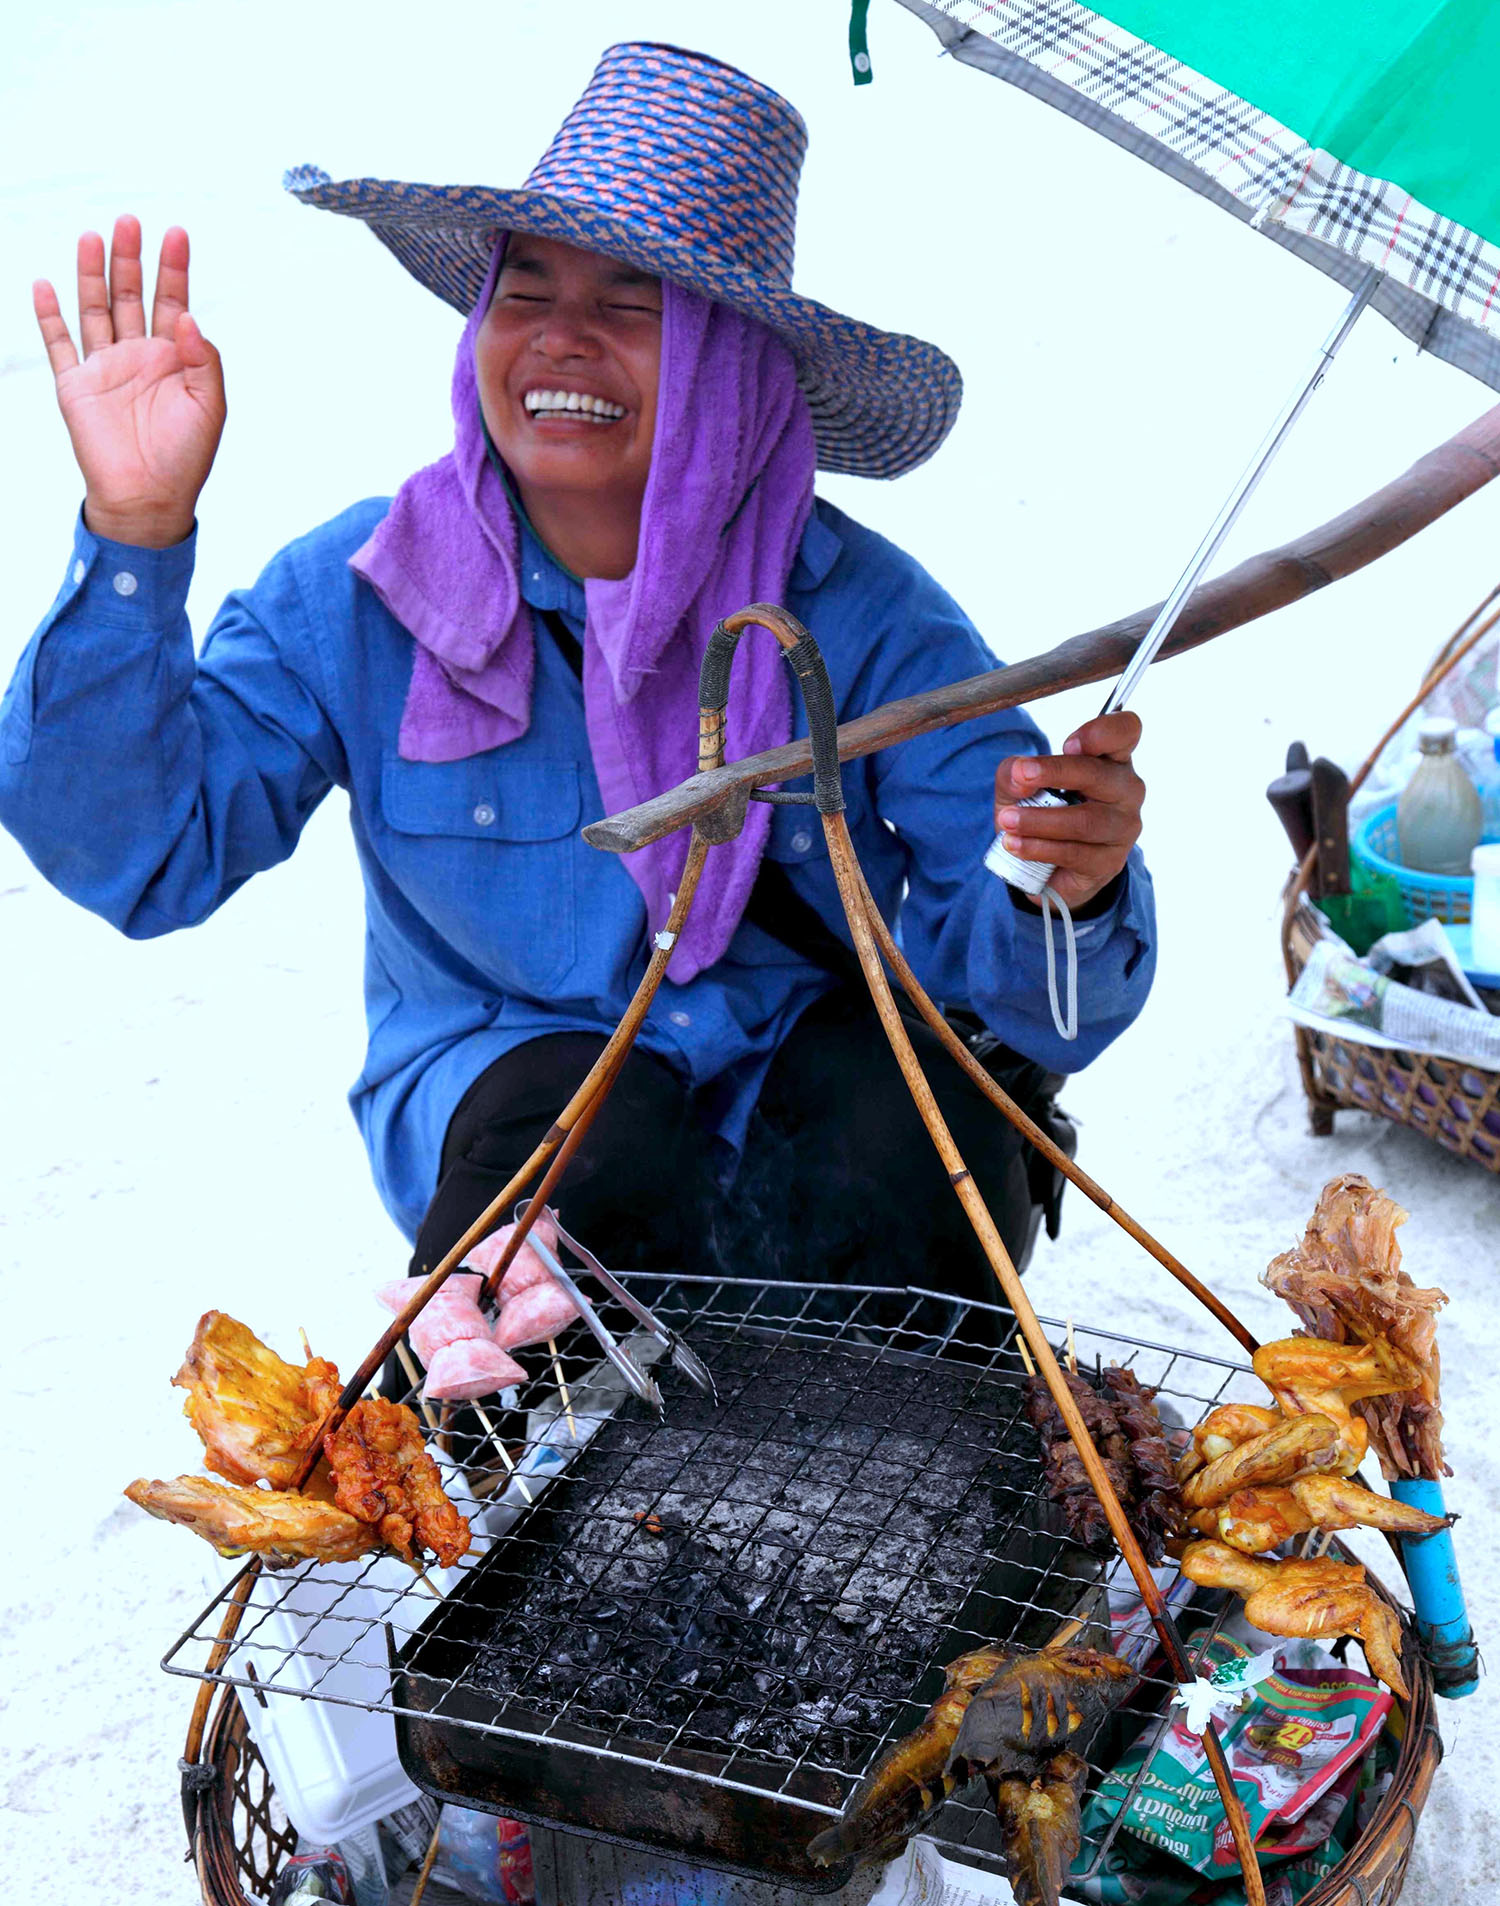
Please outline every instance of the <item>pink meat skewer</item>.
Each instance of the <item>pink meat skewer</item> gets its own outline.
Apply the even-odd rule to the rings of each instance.
[[[578,1307],[568,1293],[549,1278],[546,1283],[535,1283],[504,1299],[495,1327],[494,1341],[506,1350],[554,1339],[560,1330],[579,1315]]]
[[[483,1278],[458,1272],[449,1278],[412,1323],[409,1334],[412,1347],[428,1371],[422,1393],[425,1400],[473,1400],[525,1382],[527,1372],[494,1341],[488,1320],[480,1313],[477,1302]],[[411,1295],[411,1282],[404,1280],[385,1285],[376,1293],[380,1302],[394,1314],[400,1311]]]
[[[537,1285],[552,1285],[553,1281],[540,1256],[532,1247],[530,1238],[536,1235],[547,1249],[556,1252],[558,1245],[556,1222],[549,1211],[543,1211],[505,1274],[499,1287],[498,1298],[501,1304],[521,1291]],[[489,1277],[518,1226],[510,1222],[488,1236],[470,1251],[463,1261]]]
[[[574,1301],[553,1279],[539,1254],[531,1247],[530,1236],[538,1236],[545,1247],[555,1252],[559,1240],[553,1214],[544,1210],[505,1273],[498,1290],[500,1309],[494,1328],[494,1342],[507,1349],[550,1340],[580,1313]],[[489,1276],[517,1226],[508,1223],[480,1243],[464,1260]]]

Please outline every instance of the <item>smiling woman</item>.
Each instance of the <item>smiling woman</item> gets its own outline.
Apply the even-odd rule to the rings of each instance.
[[[304,203],[365,221],[413,275],[466,316],[452,376],[453,450],[386,498],[364,500],[276,556],[255,585],[225,602],[196,657],[184,612],[200,493],[225,420],[220,361],[189,315],[187,234],[166,233],[148,324],[137,222],[80,241],[76,344],[50,284],[34,300],[86,494],[60,591],[23,657],[0,716],[0,816],[56,886],[136,938],[198,923],[257,871],[284,858],[330,787],[347,789],[366,902],[368,1056],[350,1097],[385,1205],[413,1243],[412,1269],[435,1263],[530,1152],[597,1055],[633,993],[678,887],[687,843],[670,838],[623,860],[584,847],[580,826],[682,781],[696,767],[698,670],[714,623],[752,601],[780,601],[812,630],[831,670],[840,717],[977,672],[991,659],[962,612],[912,560],[814,495],[817,469],[893,478],[933,453],[957,414],[959,376],[940,350],[828,310],[792,289],[793,214],[806,129],[786,100],[717,61],[670,47],[612,47],[525,188],[451,188],[290,174]],[[716,848],[640,1039],[559,1190],[567,1224],[616,1265],[908,1280],[988,1298],[990,1274],[921,1128],[862,987],[845,984],[851,957],[824,844],[798,807],[753,805],[738,839]],[[1154,962],[1151,886],[1140,859],[1134,716],[1091,722],[1057,756],[1014,710],[850,764],[846,818],[873,892],[927,989],[991,1034],[1013,1090],[1040,1108],[1053,1066],[1086,1062],[1129,1024],[1145,999]],[[940,1062],[933,1070],[947,1118],[1015,1258],[1024,1260],[1047,1189],[969,1081]],[[1083,1012],[1076,1046],[1060,1044],[1048,1016],[1040,919],[981,865],[997,816],[1015,851],[1050,863],[1079,920]],[[731,756],[787,742],[801,719],[773,644],[746,642],[737,661],[727,729]],[[1012,804],[1038,784],[1077,789],[1082,803],[1045,811]]]
[[[494,295],[474,342],[481,409],[492,440],[514,481],[528,518],[547,547],[577,575],[619,579],[635,564],[641,507],[651,466],[661,348],[662,291],[659,279],[634,268],[547,238],[518,234],[506,244]]]

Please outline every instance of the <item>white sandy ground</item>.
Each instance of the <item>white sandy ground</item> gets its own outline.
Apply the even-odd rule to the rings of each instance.
[[[367,235],[281,201],[280,167],[311,158],[338,174],[507,181],[523,175],[609,40],[633,35],[696,44],[752,69],[798,99],[813,130],[799,247],[801,284],[832,304],[948,344],[969,379],[965,418],[935,463],[895,487],[829,481],[826,492],[921,555],[1012,658],[1161,595],[1342,299],[1314,273],[1045,109],[935,57],[926,31],[887,5],[873,17],[874,87],[849,88],[841,6],[654,3],[323,7],[75,4],[11,25],[0,88],[0,373],[4,672],[61,579],[77,490],[26,304],[31,274],[67,275],[73,233],[127,208],[194,233],[199,315],[230,364],[231,428],[204,504],[195,626],[284,539],[443,451],[454,316],[411,285]],[[194,1689],[155,1664],[201,1601],[197,1552],[119,1499],[129,1477],[190,1467],[195,1450],[167,1382],[201,1308],[222,1304],[289,1349],[298,1325],[348,1367],[380,1322],[369,1289],[402,1269],[406,1251],[376,1203],[341,1096],[361,1063],[359,888],[337,795],[311,823],[299,852],[195,934],[131,945],[48,890],[10,841],[0,840],[3,1084],[0,1094],[0,1394],[6,1398],[7,1565],[0,1573],[0,1893],[62,1905],[190,1901],[174,1769]],[[1442,1343],[1460,1557],[1481,1641],[1500,1623],[1500,1547],[1490,1418],[1500,1307],[1494,1288],[1500,1183],[1403,1131],[1350,1114],[1325,1142],[1308,1137],[1279,991],[1275,906],[1286,853],[1260,793],[1291,738],[1354,758],[1402,698],[1428,652],[1494,580],[1500,486],[1360,577],[1163,670],[1139,697],[1163,945],[1155,994],[1137,1027],[1070,1088],[1089,1169],[1267,1335],[1284,1323],[1255,1274],[1298,1234],[1326,1176],[1361,1169],[1410,1206],[1409,1267],[1453,1294]],[[1368,319],[1236,537],[1238,555],[1333,515],[1488,406],[1488,394]],[[1500,1766],[1489,1690],[1441,1712],[1449,1752],[1423,1819],[1406,1897],[1461,1906],[1495,1897]],[[1223,1334],[1091,1208],[1070,1197],[1064,1236],[1030,1274],[1040,1308],[1217,1350]],[[1055,734],[1091,711],[1092,692],[1044,711]]]

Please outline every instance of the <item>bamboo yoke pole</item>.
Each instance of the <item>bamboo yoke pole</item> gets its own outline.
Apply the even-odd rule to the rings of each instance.
[[[761,603],[725,618],[714,632],[705,655],[700,693],[700,772],[721,767],[730,666],[740,633],[756,624],[772,633],[796,673],[808,709],[814,778],[813,804],[819,809],[841,903],[872,1000],[911,1096],[1063,1421],[1179,1683],[1191,1680],[1194,1673],[1153,1575],[987,1207],[950,1132],[902,1022],[881,963],[865,885],[844,814],[831,687],[815,641],[790,613]],[[1212,1718],[1201,1737],[1243,1873],[1249,1906],[1265,1906],[1265,1893],[1246,1813],[1235,1788]],[[741,817],[725,817],[725,826],[737,832]],[[1112,1199],[1103,1208],[1116,1216]]]
[[[1065,1425],[1179,1682],[1190,1682],[1194,1673],[1154,1578],[1060,1368],[987,1207],[951,1135],[903,1025],[882,966],[861,891],[862,881],[846,820],[841,812],[822,815],[831,863],[853,940],[875,1007],[914,1102]],[[1212,1718],[1201,1736],[1240,1861],[1250,1906],[1264,1906],[1265,1894],[1246,1814],[1235,1788]]]

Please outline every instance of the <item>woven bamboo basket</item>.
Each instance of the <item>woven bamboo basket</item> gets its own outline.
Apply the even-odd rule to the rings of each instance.
[[[205,1906],[264,1906],[283,1860],[295,1849],[296,1835],[281,1808],[233,1687],[225,1687],[219,1696],[204,1739],[201,1761],[213,1769],[213,1779],[192,1800],[191,1850]],[[1431,1676],[1408,1627],[1403,1662],[1413,1694],[1409,1707],[1397,1707],[1403,1731],[1392,1782],[1366,1830],[1337,1871],[1304,1898],[1301,1906],[1393,1906],[1400,1894],[1418,1822],[1443,1751],[1435,1716]]]
[[[1396,1048],[1379,1048],[1294,1026],[1296,1050],[1314,1136],[1332,1135],[1335,1111],[1345,1108],[1367,1112],[1413,1129],[1492,1173],[1500,1173],[1500,1074],[1473,1065]],[[1350,796],[1358,792],[1388,743],[1431,692],[1500,625],[1499,589],[1490,592],[1440,649],[1419,688],[1379,740],[1350,782]],[[1330,931],[1304,890],[1315,858],[1311,852],[1289,881],[1283,897],[1282,949],[1289,987],[1295,984],[1318,941]]]
[[[1318,1136],[1332,1135],[1335,1111],[1346,1108],[1370,1113],[1416,1130],[1456,1154],[1493,1173],[1500,1173],[1500,1075],[1466,1063],[1398,1048],[1378,1048],[1297,1026],[1295,1032],[1298,1060],[1313,1133]],[[1289,983],[1295,983],[1319,939],[1327,932],[1323,919],[1294,880],[1284,918],[1283,947]]]

